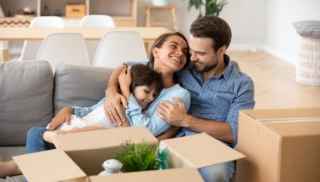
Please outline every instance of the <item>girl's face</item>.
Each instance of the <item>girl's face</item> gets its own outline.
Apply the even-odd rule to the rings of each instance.
[[[157,95],[154,83],[153,85],[149,86],[145,85],[138,86],[134,88],[133,93],[139,105],[144,109],[155,99]]]
[[[154,56],[154,69],[160,72],[161,73],[173,73],[178,71],[182,69],[185,65],[187,61],[187,57],[186,56],[189,50],[188,49],[187,43],[184,39],[179,36],[175,35],[171,35],[173,36],[168,37],[166,41],[164,42],[160,48],[154,48],[152,52]]]

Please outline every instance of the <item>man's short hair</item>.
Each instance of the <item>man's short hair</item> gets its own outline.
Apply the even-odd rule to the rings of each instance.
[[[200,38],[211,38],[213,42],[213,47],[216,52],[220,47],[225,46],[226,46],[227,49],[229,45],[230,44],[232,35],[230,26],[229,25],[225,20],[216,16],[206,16],[196,19],[192,24],[190,30],[192,36]]]

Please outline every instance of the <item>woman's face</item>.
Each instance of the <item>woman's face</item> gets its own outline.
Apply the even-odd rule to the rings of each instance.
[[[179,36],[175,35],[172,35],[167,38],[160,48],[154,48],[152,54],[153,52],[154,58],[154,69],[160,72],[161,73],[173,73],[178,71],[182,69],[185,65],[187,61],[187,57],[186,56],[189,50],[188,49],[187,43],[184,39]]]

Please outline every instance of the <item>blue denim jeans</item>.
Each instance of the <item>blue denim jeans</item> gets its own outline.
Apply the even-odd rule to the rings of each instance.
[[[234,168],[234,163],[232,162],[225,162],[227,163],[222,163],[209,166],[198,169],[205,182],[229,182],[231,179],[233,174]]]
[[[47,129],[43,127],[33,127],[29,129],[27,133],[26,145],[26,149],[27,153],[31,153],[43,151],[55,148],[53,144],[46,142],[43,138],[43,133],[48,130]]]

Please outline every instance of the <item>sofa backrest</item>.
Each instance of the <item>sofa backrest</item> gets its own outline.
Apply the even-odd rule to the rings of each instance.
[[[107,85],[107,81],[112,71],[112,69],[89,66],[63,65],[60,65],[62,66],[57,67],[55,74],[54,98],[54,102],[55,112],[56,114],[62,107],[69,106],[90,106],[96,103],[105,96],[105,89]]]
[[[12,61],[12,62],[0,64],[0,146],[9,146],[24,145],[27,132],[29,128],[37,126],[46,126],[54,115],[54,112],[58,112],[63,106],[90,106],[94,104],[104,97],[107,80],[111,74],[111,69],[88,66],[62,65],[58,67],[54,77],[49,63],[45,61]]]
[[[53,75],[49,63],[44,61],[12,61],[12,62],[0,64],[0,146],[23,145],[25,142],[26,133],[29,128],[35,126],[45,126],[52,117],[53,113]]]

